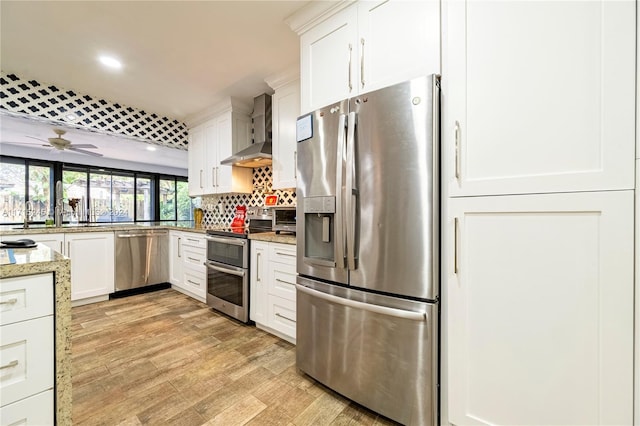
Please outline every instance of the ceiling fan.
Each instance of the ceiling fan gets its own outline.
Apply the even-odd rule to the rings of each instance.
[[[86,150],[87,149],[97,149],[97,146],[90,144],[74,144],[70,141],[61,137],[67,132],[62,129],[54,128],[53,131],[58,136],[49,138],[46,140],[35,137],[27,136],[26,137],[48,143],[41,145],[47,147],[52,147],[60,151],[68,150],[97,157],[102,157],[103,155],[99,153]],[[19,144],[30,145],[32,144],[13,142],[10,144]]]

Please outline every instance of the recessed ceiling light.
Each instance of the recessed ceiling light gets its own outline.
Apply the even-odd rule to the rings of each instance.
[[[145,148],[149,151],[156,151],[156,147],[152,146],[148,146]]]
[[[107,67],[114,69],[121,69],[122,67],[122,63],[118,60],[112,57],[108,56],[100,56],[99,59],[100,62]]]
[[[77,120],[78,117],[74,114],[68,114],[64,116],[67,121],[73,121]]]

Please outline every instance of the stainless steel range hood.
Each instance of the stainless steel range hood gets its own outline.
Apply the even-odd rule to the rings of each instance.
[[[266,93],[254,98],[254,108],[252,116],[253,122],[253,143],[248,147],[221,161],[221,164],[252,168],[256,167],[260,167],[272,164],[272,145],[271,140],[272,132],[271,109],[271,96]]]

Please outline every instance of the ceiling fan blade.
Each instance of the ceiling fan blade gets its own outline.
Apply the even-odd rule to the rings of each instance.
[[[103,155],[99,153],[94,152],[76,148],[77,147],[72,146],[72,147],[67,148],[68,150],[85,154],[98,157],[102,157]]]
[[[4,141],[0,144],[11,145],[29,146],[34,147],[42,147],[51,148],[53,147],[49,144],[40,144],[25,142],[4,142]]]
[[[68,147],[71,148],[88,148],[97,149],[97,146],[96,146],[92,144],[72,144]]]
[[[2,141],[3,144],[18,145],[25,145],[38,146],[37,144],[28,142],[18,142]],[[45,146],[49,146],[51,145],[47,145]]]
[[[28,138],[34,139],[42,142],[49,143],[48,140],[43,139],[35,137],[29,136],[25,136]]]

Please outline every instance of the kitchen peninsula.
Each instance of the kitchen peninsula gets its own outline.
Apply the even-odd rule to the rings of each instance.
[[[32,322],[48,319],[46,313],[42,314],[41,307],[49,310],[49,320],[53,321],[55,331],[52,336],[46,336],[54,342],[49,354],[40,352],[39,342],[33,343],[36,348],[32,349],[30,337],[26,337],[21,343],[27,347],[22,354],[10,352],[10,343],[6,345],[7,353],[2,352],[2,364],[8,363],[17,370],[16,374],[25,379],[3,386],[2,405],[0,409],[3,419],[23,419],[34,420],[33,424],[37,424],[39,420],[47,420],[50,424],[54,420],[31,416],[55,415],[55,424],[64,425],[71,424],[72,391],[71,384],[71,347],[70,260],[43,244],[39,244],[34,248],[12,249],[14,263],[0,265],[0,297],[7,307],[0,314],[2,330],[2,347],[11,337],[9,331],[32,330]],[[50,376],[43,379],[35,370],[45,363],[29,363],[32,355],[38,360],[45,356],[52,356],[54,360],[54,382]],[[34,408],[35,398],[44,398],[50,406],[56,407],[48,414]],[[44,299],[46,295],[52,296],[55,301],[51,313],[51,304]],[[34,379],[38,381],[43,380],[49,384],[30,382]],[[55,394],[55,406],[53,401]]]

